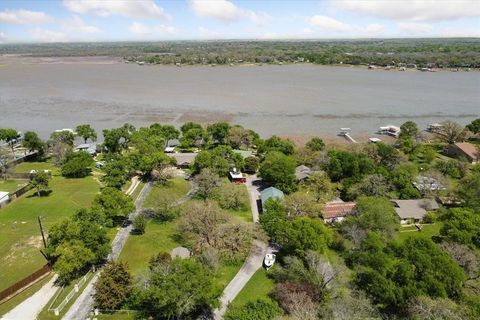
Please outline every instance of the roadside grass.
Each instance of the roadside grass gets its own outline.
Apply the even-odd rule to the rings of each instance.
[[[24,185],[28,183],[28,180],[24,179],[15,179],[3,180],[4,179],[0,180],[0,191],[2,191],[12,193],[14,192]]]
[[[413,225],[413,229],[410,227],[401,227],[399,234],[399,240],[403,241],[408,238],[419,238],[424,237],[431,238],[435,236],[439,235],[442,224],[441,222],[435,222],[437,223],[426,225],[422,225],[422,230],[420,231],[409,231],[412,230],[416,230],[416,229]],[[408,231],[406,232],[400,232],[402,231]]]
[[[252,216],[250,202],[247,188],[245,184],[236,184],[235,187],[241,191],[241,195],[242,207],[240,210],[228,210],[228,211],[244,220],[245,221],[251,223],[253,223],[253,218]],[[232,183],[228,181],[227,179],[227,183]]]
[[[50,275],[41,280],[30,287],[26,289],[14,297],[0,305],[0,316],[1,316],[5,314],[21,303],[25,300],[30,297],[35,293],[52,278],[53,274],[50,274]]]
[[[59,305],[65,298],[74,288],[75,284],[79,282],[81,278],[76,279],[62,289],[61,290],[59,294],[58,291],[46,305],[37,317],[37,320],[54,320],[61,319],[66,313],[74,302],[83,291],[95,274],[96,273],[91,273],[83,285],[79,287],[79,291],[73,295],[73,296],[65,306],[60,313],[59,316],[55,316],[54,311],[48,311],[49,307],[53,309]],[[55,302],[51,307],[51,305],[55,300]]]
[[[235,307],[241,307],[249,302],[253,302],[259,299],[271,300],[269,294],[273,291],[274,287],[274,283],[272,279],[268,278],[267,272],[263,267],[256,272],[237,296],[231,303],[228,308]]]
[[[42,267],[46,262],[40,251],[42,247],[42,242],[38,224],[37,217],[41,216],[45,231],[48,233],[49,228],[55,223],[73,215],[77,209],[89,207],[94,197],[99,192],[99,184],[91,176],[80,179],[68,179],[54,174],[49,186],[52,191],[48,196],[37,197],[32,189],[17,200],[0,209],[0,257],[0,291],[20,280]],[[36,163],[27,162],[20,164],[22,168],[15,168],[19,171],[28,171],[32,168],[52,169],[52,165],[44,162]]]
[[[94,317],[99,320],[131,320],[136,319],[136,313],[134,312],[127,313],[125,312],[114,312],[116,313],[108,314],[99,314],[98,316]]]
[[[145,185],[145,183],[141,181],[137,186],[133,193],[129,196],[135,201],[136,200],[141,191]]]

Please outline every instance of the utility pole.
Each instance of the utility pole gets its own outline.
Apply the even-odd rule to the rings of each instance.
[[[41,216],[38,216],[38,221],[41,233],[44,246],[45,249],[47,246],[47,245],[44,232],[43,226],[41,220]]]

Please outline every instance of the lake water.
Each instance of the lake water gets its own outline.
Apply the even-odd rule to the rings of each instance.
[[[399,125],[408,120],[415,120],[422,129],[429,123],[450,119],[465,124],[480,116],[480,72],[431,72],[368,70],[360,68],[315,66],[310,65],[213,67],[192,67],[142,66],[121,63],[99,64],[80,63],[42,64],[16,63],[12,61],[0,65],[0,127],[14,127],[22,131],[35,130],[45,138],[55,129],[72,127],[82,123],[89,123],[98,129],[119,126],[126,122],[136,125],[144,125],[156,122],[180,124],[186,121],[210,122],[224,120],[250,127],[263,135],[277,134],[288,135],[310,135],[335,136],[341,127],[351,127],[354,135],[370,135],[380,126],[390,124]]]

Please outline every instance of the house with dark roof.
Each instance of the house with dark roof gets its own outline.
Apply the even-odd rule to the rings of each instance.
[[[179,168],[187,168],[191,166],[194,162],[197,155],[197,153],[168,153],[169,156],[176,159],[178,169]]]
[[[399,218],[400,218],[401,224],[413,223],[420,222],[424,218],[428,211],[435,211],[439,209],[439,205],[435,200],[431,199],[415,199],[411,200],[391,200],[394,206],[394,209]]]
[[[450,145],[447,149],[447,154],[452,157],[458,158],[462,158],[466,159],[469,163],[475,164],[480,161],[480,150],[479,146],[477,146],[471,143],[465,142],[461,143],[455,143]]]
[[[356,214],[356,202],[345,202],[340,199],[334,200],[336,201],[327,202],[325,206],[322,211],[322,215],[325,222],[328,223],[340,222],[344,219],[349,215],[353,215]]]
[[[302,181],[306,179],[312,174],[312,170],[308,167],[304,165],[301,165],[296,167],[295,172],[296,181],[298,182]]]

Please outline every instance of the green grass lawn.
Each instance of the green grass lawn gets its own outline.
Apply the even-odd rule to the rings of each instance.
[[[248,191],[245,184],[236,184],[235,187],[241,190],[241,194],[242,194],[241,200],[243,204],[242,208],[239,210],[227,210],[230,212],[248,222],[252,223],[253,219],[251,211],[250,202],[249,198]],[[227,182],[225,183],[232,183],[225,179]]]
[[[255,301],[258,299],[263,299],[270,300],[269,294],[274,290],[274,284],[273,280],[267,277],[267,272],[263,267],[256,272],[230,305],[232,307],[243,307],[246,303]]]
[[[24,185],[28,183],[28,180],[24,179],[11,179],[7,180],[0,180],[0,191],[8,192],[10,193],[14,192]]]
[[[67,179],[60,176],[54,175],[50,183],[52,192],[49,196],[39,197],[35,196],[34,191],[30,191],[19,199],[0,209],[0,257],[0,290],[5,289],[43,266],[46,262],[40,251],[42,243],[37,220],[37,216],[42,216],[42,220],[46,232],[55,223],[72,215],[78,208],[89,207],[94,197],[99,190],[99,184],[92,176],[80,179]],[[52,168],[44,165],[49,163],[22,163],[24,170],[34,167]]]
[[[147,225],[145,234],[141,235],[130,235],[119,257],[120,262],[121,261],[127,262],[130,270],[134,275],[140,273],[148,268],[149,261],[152,256],[161,252],[166,252],[170,253],[172,249],[181,245],[175,238],[177,231],[177,224],[175,221],[171,222],[159,223],[155,221],[149,221]]]
[[[399,237],[399,239],[403,241],[404,240],[410,237],[418,238],[422,237],[426,237],[430,238],[434,236],[439,235],[440,229],[442,225],[440,222],[438,222],[433,224],[427,225],[422,225],[422,229],[421,231],[417,231],[401,232],[402,231],[413,230],[417,228],[413,227],[404,227],[400,228]]]
[[[187,194],[191,187],[190,183],[182,177],[174,177],[169,184],[165,185],[156,184],[152,189],[150,193],[147,197],[144,203],[145,208],[155,207],[155,201],[161,194],[165,194],[174,199],[179,199]]]
[[[48,161],[36,162],[23,162],[17,165],[13,170],[14,173],[28,173],[32,170],[50,170],[54,176],[60,173],[60,169],[59,167],[55,167],[50,160],[46,160]]]

